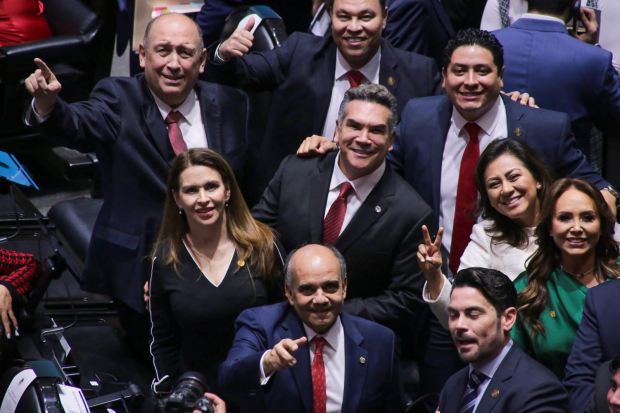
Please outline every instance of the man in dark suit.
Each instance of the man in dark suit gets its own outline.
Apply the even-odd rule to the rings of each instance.
[[[563,382],[570,396],[571,408],[572,412],[583,412],[594,397],[595,391],[595,379],[597,370],[601,364],[620,355],[620,321],[617,316],[620,310],[620,280],[612,280],[594,288],[589,289],[586,295],[583,315],[571,353],[566,366],[566,375]]]
[[[132,78],[107,78],[99,83],[87,101],[69,105],[57,96],[62,86],[43,62],[34,60],[40,68],[26,80],[26,86],[35,99],[27,117],[27,123],[36,126],[37,130],[61,143],[83,151],[96,151],[101,168],[104,196],[104,202],[94,228],[83,277],[85,290],[114,296],[129,335],[143,330],[145,350],[149,323],[142,296],[143,287],[150,272],[150,263],[143,258],[149,255],[159,227],[165,195],[166,181],[169,169],[179,145],[189,147],[206,146],[222,154],[242,182],[247,145],[247,98],[245,93],[221,86],[197,81],[199,73],[203,71],[206,54],[198,28],[189,18],[178,14],[168,14],[153,20],[147,29],[144,41],[140,46],[140,62],[146,73]],[[173,111],[183,116],[169,127],[181,131],[181,141],[172,141],[165,120]]]
[[[303,160],[293,155],[285,159],[257,205],[252,210],[253,217],[276,230],[284,247],[289,251],[308,242],[332,244],[344,254],[349,270],[348,297],[344,308],[349,313],[369,319],[394,329],[399,332],[413,324],[412,313],[419,308],[423,278],[415,258],[417,247],[422,240],[422,224],[436,229],[436,220],[431,210],[409,186],[385,164],[385,157],[395,137],[394,125],[396,121],[395,98],[382,86],[369,84],[350,89],[346,93],[340,109],[336,141],[340,146],[340,152]],[[332,234],[329,230],[328,216],[337,202],[344,202],[346,209],[339,227]],[[348,185],[353,188],[342,193]]]
[[[285,267],[285,286],[288,302],[246,310],[237,319],[235,340],[226,360],[220,367],[220,383],[225,395],[241,404],[242,412],[319,412],[323,411],[362,412],[404,412],[403,398],[396,361],[395,335],[387,328],[341,311],[347,291],[346,263],[336,248],[310,244],[291,253]]]
[[[586,38],[591,44],[572,37],[567,31],[565,23],[572,19],[573,0],[550,1],[546,0],[529,0],[528,5],[528,12],[509,27],[493,32],[504,48],[505,68],[503,79],[505,87],[509,90],[526,91],[536,97],[536,103],[542,108],[568,113],[572,121],[572,129],[579,147],[585,154],[590,155],[590,138],[593,124],[604,133],[617,133],[620,128],[620,79],[612,64],[612,53],[594,45],[598,42],[598,35]],[[591,19],[595,19],[594,11],[588,10]]]
[[[510,332],[516,320],[517,292],[511,280],[499,271],[475,267],[459,271],[454,279],[449,308],[449,328],[462,360],[470,365],[451,377],[442,391],[438,410],[443,413],[492,413],[506,413],[535,412],[544,413],[564,413],[568,411],[568,396],[558,379],[546,368],[528,356],[512,341]]]
[[[260,146],[260,156],[263,186],[272,178],[282,160],[288,155],[294,153],[305,138],[314,135],[333,137],[338,108],[346,90],[352,85],[363,83],[376,83],[386,86],[402,105],[412,97],[430,96],[440,92],[440,79],[438,70],[432,59],[396,49],[381,38],[386,22],[387,11],[384,0],[335,0],[331,13],[332,19],[332,35],[324,38],[296,32],[279,47],[268,52],[246,54],[252,44],[252,35],[246,30],[252,26],[236,30],[231,37],[210,51],[205,74],[208,80],[256,91],[273,90],[273,98],[266,123],[266,132]]]

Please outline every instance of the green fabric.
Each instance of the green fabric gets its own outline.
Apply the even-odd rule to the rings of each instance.
[[[578,327],[581,322],[586,295],[588,288],[575,278],[560,269],[556,269],[548,278],[547,287],[549,291],[549,295],[546,306],[539,318],[545,328],[545,335],[539,334],[534,338],[532,338],[530,325],[526,323],[520,313],[518,317],[521,322],[516,324],[512,331],[512,338],[524,351],[551,370],[558,378],[563,379],[565,372],[565,367],[573,345]],[[519,293],[527,286],[527,274],[524,272],[515,279],[515,287]],[[553,310],[555,317],[550,316]]]

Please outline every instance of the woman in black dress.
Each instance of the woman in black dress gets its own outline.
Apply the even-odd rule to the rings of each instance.
[[[187,371],[197,371],[204,374],[212,391],[217,392],[217,368],[225,358],[234,338],[234,321],[244,309],[280,301],[284,298],[281,278],[282,254],[270,229],[252,218],[230,167],[220,155],[209,149],[191,149],[177,156],[169,173],[162,225],[152,255],[153,264],[150,285],[150,307],[152,330],[151,350],[156,371],[153,389],[156,393],[165,393],[170,391],[179,375]]]

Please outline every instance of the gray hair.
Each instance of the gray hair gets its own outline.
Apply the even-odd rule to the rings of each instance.
[[[198,44],[197,43],[198,48],[197,53],[201,53],[204,48],[204,44],[203,35],[202,31],[199,25],[193,20],[183,14],[179,13],[167,13],[156,17],[150,20],[146,27],[144,36],[142,41],[145,51],[148,47],[149,37],[151,29],[155,21],[167,15],[172,14],[177,14],[182,15],[188,18],[194,25],[197,31],[199,39]]]
[[[309,245],[320,245],[322,244],[306,244],[301,247],[293,250],[287,257],[285,263],[284,271],[285,275],[285,285],[289,287],[293,291],[292,275],[291,266],[292,260],[295,254],[302,248]],[[340,274],[341,284],[344,284],[346,276],[346,263],[344,258],[340,252],[336,248],[331,245],[322,245],[323,246],[331,251],[335,256],[339,264],[340,270]]]
[[[397,112],[397,103],[396,99],[385,86],[374,84],[363,84],[349,89],[345,94],[340,106],[338,114],[338,121],[339,129],[342,128],[344,120],[348,113],[348,108],[350,101],[357,100],[381,105],[385,107],[390,111],[390,115],[388,119],[388,135],[392,134],[396,126],[398,117]]]

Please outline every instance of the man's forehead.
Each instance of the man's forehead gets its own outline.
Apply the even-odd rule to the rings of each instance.
[[[378,103],[355,99],[349,102],[347,114],[345,118],[345,122],[348,120],[353,120],[359,123],[369,123],[366,121],[371,121],[372,124],[388,124],[390,114],[390,110],[385,106]]]
[[[451,291],[450,307],[461,311],[469,307],[477,306],[478,307],[492,307],[492,305],[478,289],[466,286],[464,287],[459,287],[453,288],[452,293]]]
[[[171,14],[163,15],[153,22],[148,36],[149,42],[162,42],[173,43],[178,37],[184,37],[185,43],[191,44],[193,47],[199,40],[199,34],[195,23],[185,16],[174,13]],[[186,41],[188,37],[191,38],[191,42]]]
[[[488,49],[484,47],[476,45],[464,45],[455,49],[451,56],[450,65],[462,65],[467,66],[486,65],[491,66],[495,69],[495,65],[492,52]]]
[[[381,6],[379,0],[334,0],[333,5],[333,11],[343,10],[348,11],[372,10],[376,11],[381,9]]]

